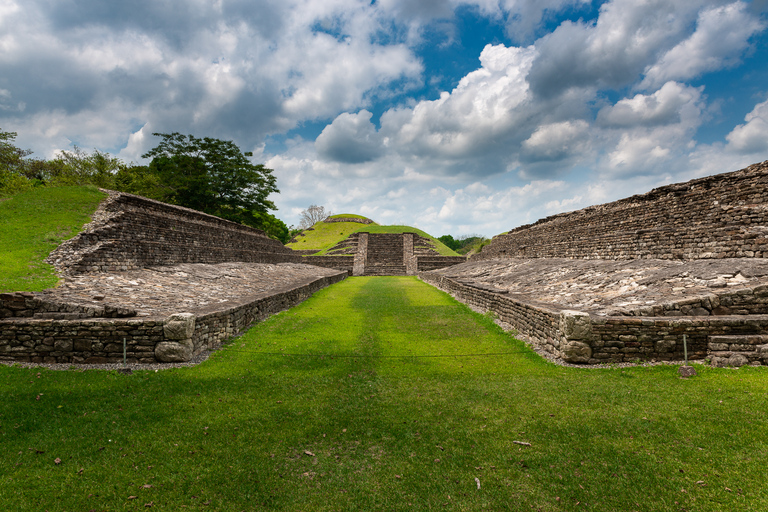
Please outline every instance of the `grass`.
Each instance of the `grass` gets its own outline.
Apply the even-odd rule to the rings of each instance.
[[[38,291],[54,286],[58,280],[51,266],[43,262],[50,252],[62,241],[72,237],[89,221],[99,202],[107,196],[94,187],[38,187],[0,201],[0,269],[0,292],[23,291]]]
[[[747,367],[736,370],[698,367],[699,377],[682,381],[670,366],[583,370],[557,367],[546,362],[482,316],[414,278],[359,278],[328,287],[297,307],[256,326],[198,367],[121,375],[111,371],[63,372],[0,366],[0,510],[147,510],[245,510],[317,511],[348,510],[739,511],[768,509],[764,470],[768,461],[765,369]]]
[[[408,226],[383,226],[376,224],[364,224],[352,222],[343,222],[329,223],[319,222],[314,225],[312,231],[305,231],[305,236],[299,237],[297,242],[288,244],[287,247],[296,250],[307,250],[314,249],[318,250],[317,255],[323,255],[339,242],[356,232],[361,231],[375,233],[394,233],[413,232],[429,239],[434,243],[435,249],[442,256],[458,256],[458,254],[424,231]],[[349,217],[366,218],[362,216],[351,214],[340,214],[331,217],[347,218]]]

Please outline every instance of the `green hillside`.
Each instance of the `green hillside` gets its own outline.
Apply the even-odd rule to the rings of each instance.
[[[361,231],[373,233],[394,233],[413,232],[434,242],[436,252],[444,256],[457,256],[458,254],[427,233],[411,226],[383,226],[376,223],[366,224],[355,222],[336,222],[332,223],[318,222],[311,228],[303,232],[303,236],[297,236],[295,241],[286,245],[293,250],[317,250],[319,255],[323,255],[326,251],[352,234]],[[353,218],[368,219],[362,215],[350,214],[332,215],[330,218]]]
[[[61,242],[77,234],[106,195],[92,186],[73,186],[69,187],[38,187],[0,200],[0,292],[25,291],[39,291],[56,285],[58,281],[52,267],[43,261]]]

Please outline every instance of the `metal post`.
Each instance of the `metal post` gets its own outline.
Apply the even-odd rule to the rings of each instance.
[[[127,348],[126,339],[124,336],[123,341],[123,365],[124,367],[127,365],[126,360],[126,356]]]
[[[687,341],[685,333],[684,335],[683,333],[684,350],[685,366],[688,366],[687,353]]]

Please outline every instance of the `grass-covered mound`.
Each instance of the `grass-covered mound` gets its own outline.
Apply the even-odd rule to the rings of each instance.
[[[38,291],[54,286],[58,280],[51,266],[42,261],[63,241],[77,234],[106,195],[93,186],[74,187],[38,187],[0,200],[0,275],[0,292],[25,291]]]
[[[765,485],[768,373],[765,368],[721,369],[697,366],[698,377],[682,380],[673,366],[602,369],[560,368],[544,361],[492,322],[414,278],[358,277],[323,290],[299,306],[263,322],[198,367],[127,375],[101,371],[65,372],[0,366],[0,498],[3,510],[247,510],[318,511],[346,510],[679,511],[768,510],[768,490]]]
[[[361,231],[375,233],[397,233],[412,232],[429,239],[434,243],[434,248],[442,256],[457,256],[458,254],[424,231],[408,226],[381,226],[376,223],[364,224],[357,222],[339,222],[327,223],[322,221],[317,223],[310,229],[303,232],[303,236],[296,237],[296,242],[288,243],[287,247],[296,250],[318,250],[317,255],[323,255],[335,245],[354,233]],[[349,218],[368,219],[362,215],[350,214],[332,215],[330,218]]]

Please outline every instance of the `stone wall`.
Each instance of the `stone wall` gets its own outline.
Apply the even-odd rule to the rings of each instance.
[[[94,221],[81,233],[52,252],[47,261],[63,272],[105,271],[110,272],[184,263],[218,263],[234,261],[261,263],[301,262],[301,257],[268,236],[262,231],[189,209],[168,204],[129,194],[108,191],[110,197],[102,203],[94,216]]]
[[[374,222],[370,219],[357,217],[353,217],[331,218],[329,217],[322,221],[325,223],[334,223],[349,222],[365,224],[371,224]]]
[[[298,304],[316,291],[344,279],[347,273],[340,272],[331,276],[311,279],[258,296],[247,298],[242,303],[221,305],[193,313],[182,312],[163,318],[97,318],[98,311],[68,311],[80,317],[50,318],[38,316],[51,305],[43,304],[31,293],[2,294],[2,311],[13,312],[0,321],[0,361],[51,363],[118,363],[123,361],[123,344],[125,339],[127,362],[147,363],[187,361],[203,350],[215,347],[226,339],[244,332],[252,323]]]
[[[320,267],[340,270],[346,272],[349,276],[353,275],[354,255],[342,256],[312,256],[310,255],[303,259],[303,263]]]
[[[470,259],[521,258],[631,259],[643,258],[676,259],[724,258],[763,258],[768,256],[768,160],[739,171],[696,179],[688,182],[661,187],[646,193],[614,202],[548,217],[498,236]]]
[[[568,362],[589,364],[659,360],[683,360],[685,342],[689,359],[741,359],[740,364],[768,364],[768,314],[751,314],[746,304],[763,304],[768,292],[764,287],[739,294],[729,294],[728,297],[740,297],[743,315],[671,317],[651,317],[601,316],[533,302],[527,297],[517,298],[513,294],[501,293],[496,289],[459,282],[436,273],[419,273],[422,280],[452,295],[458,300],[484,311],[494,311],[501,321],[511,324],[535,345],[549,353]]]

